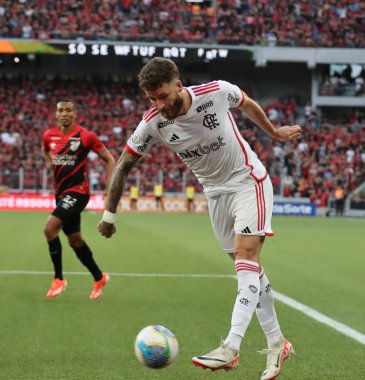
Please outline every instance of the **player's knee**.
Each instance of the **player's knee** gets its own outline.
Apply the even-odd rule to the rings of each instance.
[[[235,260],[240,260],[240,259],[244,260],[248,260],[258,262],[259,257],[259,253],[257,249],[243,248],[242,248],[234,251],[234,256]]]
[[[244,260],[257,261],[258,263],[259,256],[259,252],[260,250],[258,245],[254,245],[249,244],[245,245],[241,245],[237,247],[235,247],[234,252],[234,253],[235,260],[244,259]]]
[[[71,248],[76,249],[80,248],[83,244],[84,242],[81,236],[79,235],[69,235],[68,238],[69,244]]]
[[[49,224],[46,224],[43,231],[45,236],[47,240],[47,241],[51,241],[55,239],[58,235],[58,231],[50,226]]]
[[[235,260],[242,259],[258,262],[259,258],[260,251],[264,241],[265,237],[261,236],[236,236],[234,251]]]

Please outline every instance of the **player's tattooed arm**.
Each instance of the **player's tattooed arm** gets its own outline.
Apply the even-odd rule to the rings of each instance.
[[[122,195],[126,180],[129,172],[137,162],[139,158],[134,156],[130,154],[125,150],[124,150],[118,161],[116,166],[113,172],[111,180],[107,199],[106,208],[109,212],[115,213],[117,209],[118,204]]]

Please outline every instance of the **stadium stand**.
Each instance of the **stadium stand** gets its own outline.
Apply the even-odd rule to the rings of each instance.
[[[348,48],[358,52],[365,47],[365,3],[356,1],[310,0],[304,2],[260,0],[218,0],[199,3],[154,0],[86,1],[73,0],[56,2],[47,0],[3,0],[0,5],[0,37],[27,40],[107,41],[112,44],[117,41],[144,43],[205,44],[214,46],[227,45],[253,45],[264,47],[293,47],[294,51],[307,50],[299,47]],[[338,183],[344,185],[346,193],[350,193],[365,180],[365,113],[360,103],[365,95],[365,67],[362,61],[339,65],[335,63],[317,66],[313,78],[318,81],[318,90],[312,98],[313,108],[309,99],[311,93],[302,80],[296,93],[287,88],[287,95],[268,93],[263,96],[262,83],[269,77],[272,90],[284,88],[273,81],[275,66],[268,67],[267,72],[273,70],[271,76],[264,75],[261,84],[257,82],[261,75],[256,72],[250,84],[245,84],[245,90],[262,104],[271,121],[277,125],[298,123],[303,126],[304,134],[301,140],[288,143],[274,142],[238,112],[234,112],[239,129],[269,170],[276,194],[288,197],[306,197],[320,206],[328,204]],[[4,58],[10,71],[0,77],[0,189],[42,190],[52,188],[52,176],[49,170],[45,180],[46,169],[41,150],[41,138],[43,130],[53,125],[55,101],[63,97],[72,97],[78,105],[78,122],[98,134],[115,156],[119,156],[127,140],[149,105],[135,82],[113,77],[113,71],[127,69],[130,79],[137,73],[130,68],[138,62],[132,57],[123,67],[115,60],[109,74],[93,77],[88,74],[73,76],[70,70],[92,62],[90,57],[85,56],[83,61],[62,60],[64,65],[53,72],[48,66],[43,78],[25,66],[30,64],[35,71],[53,61],[42,60],[36,55],[22,59],[23,71],[13,68],[8,57]],[[141,195],[152,190],[156,178],[162,175],[164,188],[166,193],[183,192],[182,177],[188,178],[200,193],[202,189],[190,172],[174,154],[162,146],[156,146],[151,149],[150,154],[133,169],[129,177],[130,184],[138,181]],[[103,165],[92,153],[89,157],[92,191],[102,191],[106,185]],[[184,68],[202,73],[206,70],[204,65],[195,65],[194,58],[189,58]],[[339,105],[338,99],[351,110],[342,116],[332,110]],[[327,101],[333,107],[331,111],[317,108],[319,99],[323,107]],[[350,109],[355,98],[360,108]],[[250,63],[245,62],[248,73],[253,73]],[[248,85],[261,87],[257,94]],[[213,74],[216,67],[213,61]]]
[[[46,40],[51,39],[72,39],[170,42],[235,44],[277,46],[334,47],[365,48],[365,3],[352,0],[338,2],[332,0],[296,2],[291,0],[269,1],[253,0],[247,1],[219,0],[215,2],[216,7],[209,6],[210,1],[202,6],[186,2],[150,0],[141,1],[131,0],[114,1],[90,0],[55,1],[43,0],[29,1],[23,0],[17,2],[6,0],[0,4],[0,36],[5,37]]]
[[[138,89],[137,83],[115,83],[111,81],[71,80],[50,77],[38,79],[25,76],[0,79],[0,111],[3,117],[0,122],[0,184],[12,188],[19,188],[19,168],[24,170],[24,189],[38,189],[42,188],[42,171],[46,168],[41,152],[41,138],[43,130],[53,125],[55,101],[63,97],[70,97],[76,100],[78,107],[79,123],[98,134],[115,156],[119,156],[125,143],[149,105],[147,99]],[[287,143],[272,142],[262,131],[248,122],[239,110],[234,112],[238,127],[245,138],[254,149],[270,171],[276,195],[308,197],[319,205],[325,205],[339,180],[344,184],[348,193],[365,180],[365,113],[357,112],[352,117],[341,120],[328,120],[324,114],[321,118],[307,104],[305,108],[299,106],[294,98],[289,97],[282,99],[275,99],[265,104],[264,108],[274,125],[295,123],[299,119],[302,108],[305,115],[303,122],[305,132],[303,139]],[[160,171],[163,172],[165,192],[182,192],[181,178],[183,173],[193,179],[185,166],[172,152],[160,145],[156,145],[151,149],[150,154],[133,169],[129,179],[132,184],[139,176],[141,193],[151,191]],[[102,190],[105,186],[105,175],[102,164],[96,156],[90,155],[90,169],[93,177],[97,179],[94,190]],[[196,191],[201,191],[200,186],[195,181]],[[52,177],[49,172],[48,184],[52,184]]]

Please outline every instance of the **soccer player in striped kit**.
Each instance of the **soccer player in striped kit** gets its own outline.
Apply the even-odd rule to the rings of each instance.
[[[234,259],[238,282],[238,291],[233,309],[230,330],[226,338],[218,348],[204,355],[194,357],[192,361],[195,365],[214,370],[235,368],[238,364],[240,345],[255,310],[268,342],[266,369],[262,373],[262,380],[273,379],[280,374],[283,361],[293,352],[292,344],[284,338],[277,319],[271,287],[260,263],[260,253],[266,236],[272,236],[271,221],[273,202],[273,188],[266,169],[239,132],[230,109],[240,108],[252,122],[260,127],[274,139],[280,141],[288,141],[301,135],[301,129],[298,125],[275,128],[268,119],[261,107],[237,86],[225,81],[216,81],[198,86],[184,87],[179,78],[179,70],[173,61],[162,58],[154,58],[143,67],[139,75],[139,84],[152,104],[128,141],[113,173],[105,211],[98,228],[101,234],[109,239],[115,231],[115,214],[128,173],[138,160],[147,153],[152,145],[159,142],[173,150],[189,167],[203,186],[214,231],[224,250]]]
[[[46,131],[43,136],[43,151],[47,164],[54,170],[56,207],[47,220],[44,231],[55,273],[51,286],[46,297],[57,297],[67,288],[67,280],[63,277],[62,264],[62,247],[59,237],[59,233],[62,229],[68,239],[69,244],[82,264],[88,269],[94,279],[94,287],[89,299],[96,299],[100,297],[103,289],[109,279],[109,275],[102,272],[94,260],[92,252],[81,235],[81,213],[86,206],[90,197],[87,166],[87,156],[90,151],[94,151],[106,163],[107,181],[107,187],[115,165],[114,158],[95,133],[88,131],[75,123],[77,114],[73,101],[69,99],[64,99],[57,102],[56,115],[57,126]]]

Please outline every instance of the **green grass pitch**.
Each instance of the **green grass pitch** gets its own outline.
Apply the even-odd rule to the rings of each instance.
[[[48,213],[0,212],[0,379],[9,380],[47,380],[188,379],[259,379],[259,372],[265,368],[265,358],[256,352],[266,347],[266,341],[254,316],[242,345],[240,366],[236,371],[213,373],[191,365],[191,357],[215,349],[228,332],[236,288],[236,280],[229,278],[155,277],[116,275],[123,274],[190,274],[235,275],[233,263],[220,248],[213,234],[207,215],[130,214],[118,215],[117,222],[118,233],[108,241],[98,234],[96,228],[100,214],[85,212],[83,216],[83,234],[103,271],[114,273],[102,299],[94,301],[88,299],[92,286],[91,275],[75,274],[66,275],[69,285],[64,294],[56,299],[46,299],[45,295],[51,281],[52,268],[42,230]],[[267,239],[262,255],[262,262],[274,289],[364,334],[365,330],[365,303],[364,280],[365,256],[365,221],[358,219],[332,218],[291,218],[277,217],[272,221],[276,236]],[[285,363],[281,380],[365,379],[365,346],[277,301],[276,307],[282,329],[295,346],[296,354]],[[134,339],[139,330],[150,324],[161,324],[173,331],[177,337],[180,347],[179,355],[173,365],[161,370],[153,370],[143,367],[135,358],[133,348]],[[62,235],[64,270],[68,272],[86,272],[66,243],[66,238]],[[30,274],[5,274],[15,270],[38,272]]]

